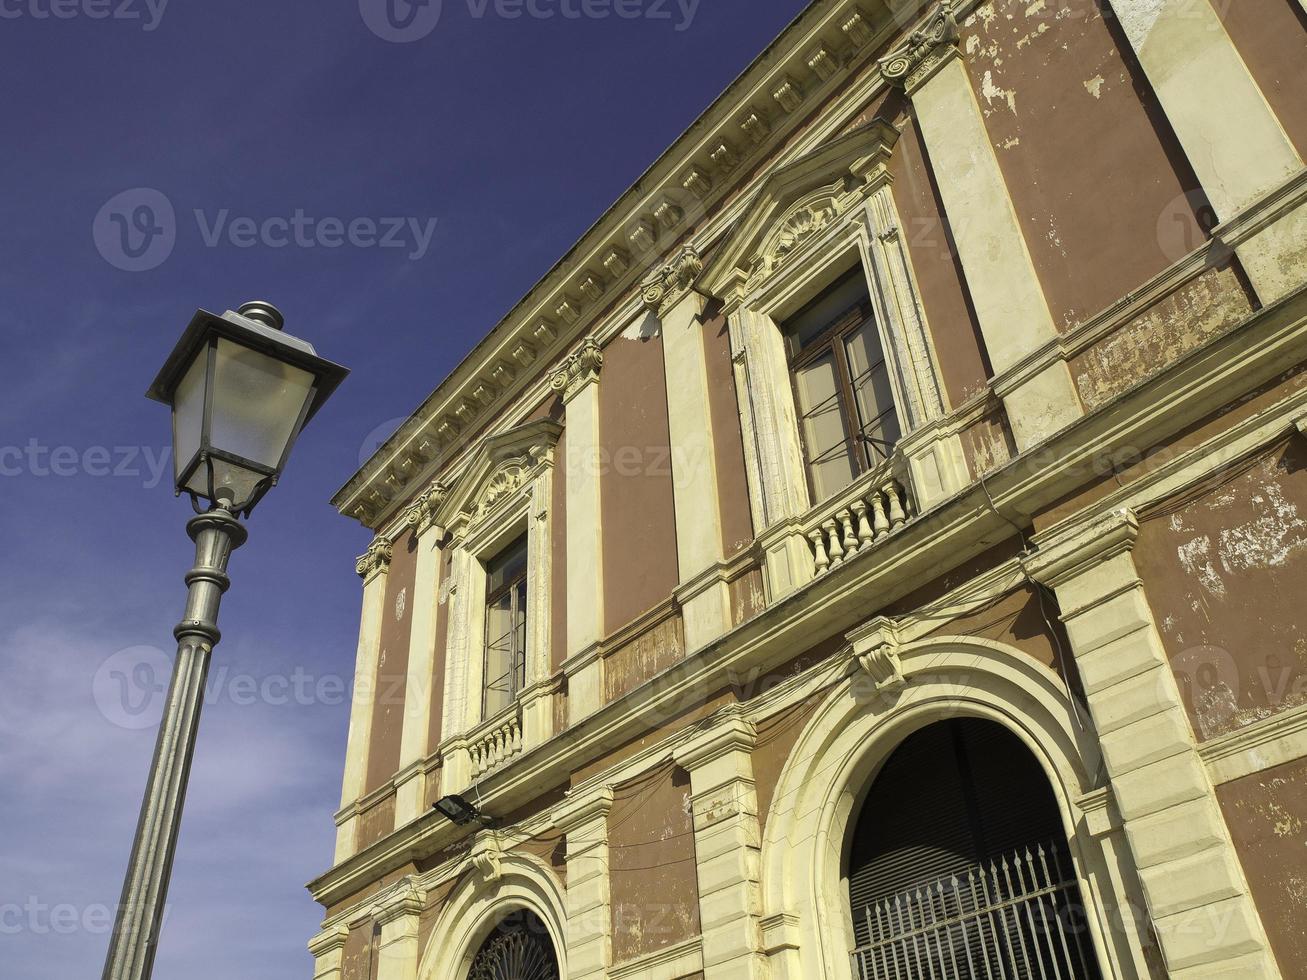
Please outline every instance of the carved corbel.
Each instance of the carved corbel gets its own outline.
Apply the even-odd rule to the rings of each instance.
[[[376,574],[388,568],[391,560],[393,551],[391,542],[383,537],[376,537],[369,546],[365,554],[359,557],[356,562],[356,573],[366,581],[372,578]]]
[[[502,876],[502,867],[503,851],[497,832],[491,828],[481,831],[474,837],[468,859],[469,867],[488,884],[493,884],[499,881]]]
[[[902,689],[906,684],[902,669],[899,651],[901,646],[897,626],[894,621],[885,617],[877,617],[845,636],[852,645],[853,655],[860,667],[873,681],[878,692],[889,693]]]
[[[704,266],[698,251],[687,244],[670,261],[642,283],[642,301],[648,310],[661,319],[694,285]]]
[[[552,390],[562,392],[565,400],[569,400],[591,383],[597,382],[604,358],[600,344],[592,337],[587,337],[582,343],[578,350],[568,357],[562,366],[550,375],[549,383]]]
[[[440,483],[434,483],[425,491],[421,494],[407,512],[405,520],[406,524],[414,529],[416,533],[420,535],[434,525],[436,513],[448,495],[448,488]]]
[[[910,94],[921,85],[951,58],[957,54],[960,33],[951,1],[943,0],[922,25],[913,32],[902,46],[878,62],[883,76],[890,83],[902,87]]]

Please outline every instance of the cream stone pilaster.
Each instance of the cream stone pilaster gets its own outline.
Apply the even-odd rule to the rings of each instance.
[[[455,793],[470,784],[472,775],[468,747],[462,736],[474,722],[472,698],[480,694],[471,689],[472,657],[477,655],[478,639],[471,635],[476,602],[484,601],[484,575],[481,566],[459,537],[448,545],[452,549],[447,616],[451,617],[447,633],[446,676],[442,712],[442,785]]]
[[[367,763],[371,737],[383,608],[387,574],[392,554],[391,542],[379,536],[372,542],[367,551],[356,563],[356,571],[364,581],[360,625],[342,791],[342,810],[337,819],[338,823],[335,859],[338,864],[357,852],[358,815],[349,809],[365,795]]]
[[[740,715],[729,712],[721,722],[674,750],[675,762],[690,773],[705,980],[760,980],[767,976],[766,955],[762,952],[760,862],[761,842],[752,758],[756,735],[753,725]]]
[[[600,708],[603,698],[603,663],[598,646],[604,631],[604,599],[601,494],[602,464],[599,419],[598,382],[604,357],[597,341],[589,337],[549,379],[552,389],[562,392],[565,405],[566,439],[565,480],[567,513],[566,517],[567,645],[563,668],[568,680],[568,719],[573,724]]]
[[[941,424],[947,408],[935,351],[901,229],[901,221],[891,193],[891,177],[888,166],[890,145],[882,144],[883,149],[862,161],[853,171],[867,182],[868,195],[864,210],[866,232],[862,263],[872,281],[869,289],[884,336],[894,345],[897,386],[906,413],[905,435],[898,446],[908,465],[917,509],[921,511],[961,490],[971,481],[958,433]]]
[[[612,961],[612,922],[609,868],[608,819],[613,803],[613,791],[605,786],[570,797],[550,814],[553,826],[565,835],[567,874],[566,902],[567,920],[567,980],[603,980]]]
[[[1031,577],[1055,590],[1091,715],[1099,736],[1115,802],[1121,816],[1154,927],[1171,977],[1279,977],[1278,971],[1192,733],[1131,553],[1139,528],[1134,513],[1122,509],[1040,542],[1038,553],[1024,562]]]
[[[381,900],[373,918],[381,930],[378,952],[376,980],[417,980],[420,953],[419,942],[419,921],[426,899],[425,892],[410,879],[406,879],[393,891]]]
[[[1111,4],[1222,226],[1304,168],[1302,160],[1229,37],[1210,0],[1111,0]],[[1239,258],[1263,303],[1271,302],[1303,283],[1307,250],[1307,207],[1298,206],[1234,245]]]
[[[406,514],[406,524],[417,536],[417,553],[413,595],[413,608],[401,740],[400,769],[396,779],[396,828],[414,820],[424,812],[426,795],[424,762],[429,750],[427,745],[436,649],[436,601],[442,556],[440,543],[445,533],[444,528],[435,522],[435,514],[449,491],[438,483],[425,491]]]
[[[1032,354],[1058,337],[975,94],[958,51],[958,30],[950,3],[945,0],[903,47],[880,62],[885,79],[903,86],[911,99],[930,157],[997,383]],[[1000,391],[1017,446],[1023,450],[1044,440],[1080,417],[1084,413],[1065,360],[1059,360]]]
[[[671,448],[677,548],[686,650],[689,654],[726,632],[730,624],[730,599],[727,584],[717,569],[724,556],[714,436],[709,399],[706,355],[700,318],[708,299],[692,288],[704,265],[694,248],[687,246],[641,285],[645,307],[661,322]]]
[[[315,961],[313,980],[341,980],[342,972],[343,951],[349,935],[349,929],[343,925],[337,925],[320,932],[309,941],[308,948]]]

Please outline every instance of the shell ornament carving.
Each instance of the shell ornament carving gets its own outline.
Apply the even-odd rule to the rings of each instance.
[[[501,927],[483,945],[474,960],[469,975],[469,980],[559,980],[559,971],[555,955],[547,935],[537,919],[530,923],[539,929],[519,926],[508,929]]]

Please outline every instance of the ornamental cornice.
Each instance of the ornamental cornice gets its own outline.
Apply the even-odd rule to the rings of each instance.
[[[365,553],[356,560],[355,570],[358,575],[366,581],[383,571],[387,570],[392,559],[393,549],[391,542],[387,539],[379,536],[373,540]]]
[[[549,385],[552,390],[562,393],[565,401],[569,401],[592,383],[597,383],[604,360],[603,352],[597,340],[592,336],[582,341],[580,347],[566,359],[562,366],[549,376]]]
[[[603,317],[640,285],[640,274],[693,231],[698,241],[710,241],[732,218],[718,207],[759,177],[759,164],[773,154],[788,155],[798,129],[810,123],[814,131],[836,133],[854,105],[861,105],[880,80],[860,73],[883,38],[898,30],[891,18],[867,13],[858,0],[816,0],[593,226],[413,413],[332,498],[340,512],[376,529],[394,517],[424,482],[462,451],[466,440],[536,387],[563,345],[595,329]]]
[[[660,319],[685,295],[692,289],[704,267],[700,254],[693,246],[685,245],[673,258],[644,281],[641,287],[642,300],[646,308]]]
[[[951,58],[957,55],[960,32],[951,0],[943,0],[921,26],[911,34],[903,45],[878,62],[883,76],[889,82],[905,89],[910,95]]]
[[[721,714],[717,724],[676,748],[673,753],[674,760],[679,767],[691,772],[709,764],[733,752],[751,753],[757,741],[757,733],[754,724],[736,709]]]
[[[381,898],[375,907],[373,913],[374,922],[383,927],[407,916],[419,916],[424,909],[427,893],[410,879],[403,882],[393,891]]]
[[[347,926],[340,924],[325,929],[310,939],[307,945],[312,956],[317,960],[329,954],[343,949],[348,939],[349,931]]]
[[[614,803],[614,794],[611,786],[603,786],[598,788],[569,797],[552,811],[550,819],[553,826],[565,834],[587,824],[606,819]]]

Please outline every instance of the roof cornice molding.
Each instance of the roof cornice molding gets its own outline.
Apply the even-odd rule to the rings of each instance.
[[[537,386],[542,373],[581,336],[589,333],[657,268],[743,186],[756,179],[757,165],[783,153],[796,130],[805,122],[832,112],[840,87],[859,72],[876,69],[874,58],[929,5],[914,3],[911,17],[894,17],[882,0],[815,0],[592,227],[553,268],[476,347],[332,498],[334,506],[373,529],[384,526],[414,493],[459,456],[493,418]]]

